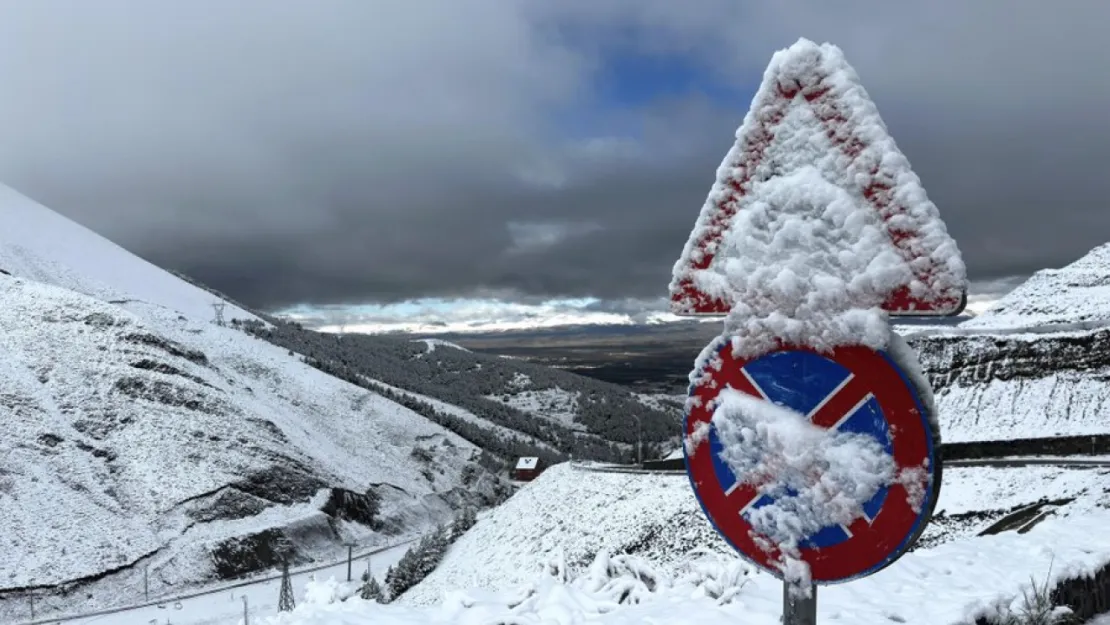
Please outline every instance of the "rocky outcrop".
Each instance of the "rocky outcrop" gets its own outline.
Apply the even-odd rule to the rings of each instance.
[[[1040,333],[965,332],[907,336],[907,342],[917,350],[924,370],[934,390],[945,442],[1025,439],[1110,433],[1110,423],[1105,419],[1110,403],[1110,328]]]

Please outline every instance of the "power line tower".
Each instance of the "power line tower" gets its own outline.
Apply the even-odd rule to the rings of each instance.
[[[221,301],[212,303],[215,314],[215,323],[219,326],[225,326],[225,322],[223,314],[226,302]]]
[[[289,571],[288,561],[284,559],[283,563],[281,584],[279,598],[279,612],[292,611],[295,606],[291,581]]]

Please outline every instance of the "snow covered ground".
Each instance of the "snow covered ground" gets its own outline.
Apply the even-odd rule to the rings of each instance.
[[[342,603],[301,604],[295,611],[262,621],[271,625],[360,625],[368,623],[391,625],[525,623],[671,624],[734,623],[745,625],[770,625],[780,622],[782,584],[766,574],[750,572],[737,558],[705,553],[671,573],[638,558],[609,558],[604,555],[581,566],[570,566],[557,556],[546,562],[546,571],[537,566],[527,581],[501,591],[453,590],[436,606],[379,605],[353,600]],[[1103,510],[1080,517],[1046,521],[1023,535],[1012,532],[993,536],[960,539],[934,548],[912,552],[884,571],[862,580],[819,589],[818,623],[903,623],[909,625],[953,625],[1021,606],[1021,595],[1035,582],[1040,584],[1093,573],[1110,561],[1110,536],[1101,530],[1110,520],[1110,512]]]
[[[428,353],[433,352],[438,347],[442,347],[460,350],[461,351],[471,351],[455,343],[441,339],[433,338],[425,338],[423,339],[419,339],[413,342],[421,342],[425,343]]]
[[[498,424],[476,415],[470,411],[422,394],[413,392],[375,380],[366,379],[368,383],[372,384],[399,394],[413,398],[432,406],[438,410],[480,426],[485,429],[495,432],[509,439],[520,439],[540,447],[554,450],[549,444],[534,437]]]
[[[585,473],[566,464],[552,467],[501,506],[479,516],[479,523],[454,545],[439,568],[402,598],[401,604],[426,606],[437,604],[451,591],[470,587],[501,592],[530,582],[546,560],[561,556],[572,566],[585,567],[599,550],[641,556],[668,575],[676,575],[689,561],[689,552],[698,549],[727,556],[732,552],[705,520],[684,475],[637,475],[606,473]],[[971,467],[945,469],[937,511],[938,517],[922,537],[923,544],[933,546],[922,553],[973,537],[1012,509],[1047,499],[1076,499],[1055,512],[1064,529],[1073,521],[1082,525],[1084,516],[1098,511],[1110,501],[1104,490],[1110,471],[1045,467],[989,468]],[[1041,572],[1034,567],[1024,568],[1024,580]],[[975,588],[969,581],[966,590]]]
[[[536,390],[518,390],[514,392],[502,394],[488,395],[487,399],[493,400],[519,410],[578,429],[584,430],[585,426],[575,420],[578,412],[578,405],[579,393],[568,391],[558,388]]]
[[[777,624],[781,608],[781,585],[775,578],[751,570],[718,541],[699,511],[682,509],[696,506],[685,477],[587,474],[559,464],[531,483],[501,508],[481,513],[478,524],[452,547],[443,566],[398,603],[384,606],[353,599],[329,604],[305,602],[307,575],[294,576],[298,607],[292,613],[276,614],[278,581],[187,600],[115,615],[63,621],[66,625],[173,623],[177,625],[231,625],[242,622],[241,594],[247,594],[252,623],[275,625],[407,625],[516,623],[685,624],[724,622],[759,625]],[[1100,530],[1110,521],[1102,490],[1107,471],[1038,469],[954,469],[947,471],[939,509],[957,513],[977,510],[985,500],[1000,507],[1021,505],[1043,496],[1077,496],[1082,503],[1020,535],[1014,532],[976,538],[973,530],[949,537],[943,544],[916,550],[877,575],[847,584],[820,588],[819,622],[873,623],[886,622],[927,625],[954,624],[1014,602],[1029,585],[1094,571],[1110,560],[1110,537]],[[403,548],[387,556],[374,556],[373,571],[380,577]],[[346,566],[315,574],[317,580],[345,580]],[[311,589],[315,596],[329,596],[329,583]],[[632,551],[634,556],[605,558],[605,553]],[[448,584],[442,573],[455,571]],[[991,523],[983,518],[977,530]],[[365,567],[356,563],[355,576]]]

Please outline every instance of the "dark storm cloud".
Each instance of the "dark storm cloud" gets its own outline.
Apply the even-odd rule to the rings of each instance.
[[[614,126],[640,128],[642,137],[567,138],[554,123],[587,99],[594,49],[561,41],[562,31],[633,34],[618,44],[646,50],[693,53],[732,84],[757,82],[771,53],[803,36],[843,47],[957,239],[974,278],[989,279],[1063,264],[1110,237],[1110,177],[1102,173],[1110,159],[1110,83],[1100,31],[1110,20],[1110,4],[1098,2],[863,3],[775,2],[616,0],[425,2],[54,2],[0,3],[0,179],[160,264],[179,268],[250,304],[265,306],[501,293],[528,298],[591,296],[615,300],[658,297],[744,110],[692,95],[617,114]]]

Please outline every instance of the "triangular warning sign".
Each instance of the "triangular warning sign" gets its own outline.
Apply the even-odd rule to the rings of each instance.
[[[907,160],[895,144],[858,77],[837,46],[802,40],[774,55],[733,146],[718,171],[717,178],[674,271],[670,288],[673,312],[680,315],[727,315],[733,306],[723,271],[724,260],[716,256],[737,212],[757,199],[761,182],[811,168],[816,169],[823,178],[873,207],[881,218],[890,241],[912,270],[913,279],[893,290],[882,307],[893,315],[951,316],[961,313],[966,302],[966,271],[956,245]]]

